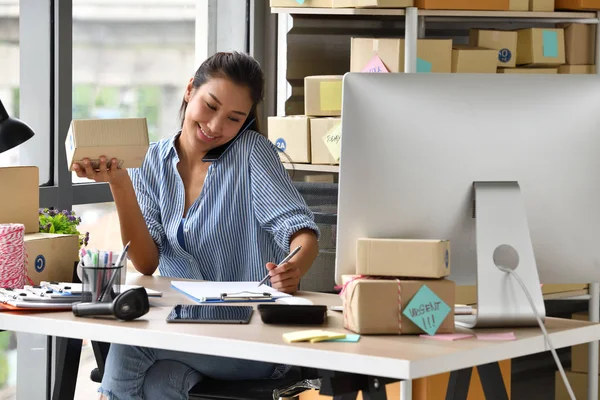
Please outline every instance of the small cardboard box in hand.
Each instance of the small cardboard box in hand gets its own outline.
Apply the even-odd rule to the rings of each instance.
[[[355,275],[344,275],[341,295],[344,304],[343,319],[344,328],[360,334],[419,334],[454,333],[455,282],[446,279],[416,280],[385,279]]]
[[[106,156],[107,162],[114,158],[119,160],[119,168],[139,168],[142,164],[149,147],[149,141],[147,123],[145,118],[131,118],[127,119],[103,119],[73,120],[70,127],[65,143],[68,167],[73,172],[73,165],[80,162],[86,158],[90,159],[93,169],[98,169],[101,156]]]

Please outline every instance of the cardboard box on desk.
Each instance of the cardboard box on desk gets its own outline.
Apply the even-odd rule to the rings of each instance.
[[[268,137],[273,142],[280,152],[280,158],[283,162],[304,163],[311,163],[310,130],[310,118],[305,116],[289,116],[285,117],[268,117]]]
[[[360,72],[367,66],[374,56],[378,56],[388,71],[389,72],[404,72],[405,49],[404,39],[394,38],[359,38],[355,37],[351,39],[351,65],[350,72]],[[452,48],[452,39],[419,39],[417,45],[417,72],[424,73],[451,73]]]
[[[516,66],[517,50],[517,33],[513,31],[485,30],[474,29],[470,29],[469,41],[470,45],[485,48],[496,50],[498,59],[497,66],[503,68]]]
[[[130,118],[126,119],[104,119],[72,120],[65,144],[68,167],[71,172],[73,164],[81,161],[85,158],[90,158],[93,168],[97,168],[99,164],[99,158],[104,155],[108,160],[115,158],[120,161],[119,168],[140,168],[149,147],[149,141],[147,123],[145,118]]]
[[[488,73],[495,74],[496,72],[498,60],[498,52],[493,49],[488,49],[464,45],[455,45],[452,51],[452,73]]]
[[[527,29],[518,30],[517,57],[517,65],[544,66],[558,66],[565,63],[565,50],[564,29],[529,28]]]
[[[341,116],[342,98],[342,80],[343,76],[339,75],[332,75],[328,76],[311,76],[305,77],[304,86],[305,96],[304,94],[305,110],[305,115],[310,116]]]
[[[2,196],[0,196],[0,224],[19,223],[25,225],[25,233],[32,233],[39,232],[39,168],[35,166],[20,166],[16,167],[6,167],[0,168],[0,185]]]
[[[595,65],[596,24],[558,24],[557,27],[564,29],[565,43],[565,54],[566,64],[571,65]]]
[[[445,279],[423,280],[403,280],[366,277],[355,275],[344,275],[343,280],[343,290],[341,295],[344,303],[343,319],[345,328],[360,334],[397,334],[450,333],[454,332],[455,282]]]
[[[79,258],[79,239],[77,235],[72,235],[41,233],[25,234],[25,245],[27,253],[27,264],[28,275],[36,285],[43,281],[53,281],[72,282],[75,264]]]
[[[398,277],[409,278],[442,278],[450,275],[450,241],[437,240],[380,239],[379,239],[359,238],[357,242],[356,274],[361,275]]]

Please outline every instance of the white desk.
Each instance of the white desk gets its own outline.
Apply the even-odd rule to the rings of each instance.
[[[485,332],[514,331],[517,337],[516,341],[489,342],[470,339],[448,342],[420,338],[416,336],[363,336],[358,343],[348,343],[288,344],[283,341],[281,334],[303,328],[299,327],[264,325],[260,319],[259,313],[255,312],[249,325],[167,324],[165,319],[173,305],[179,303],[194,303],[186,297],[170,289],[170,278],[136,276],[127,282],[163,291],[163,298],[151,300],[150,312],[137,321],[125,322],[102,318],[77,318],[70,312],[30,313],[0,312],[0,329],[61,337],[93,340],[248,359],[407,380],[533,354],[549,350],[539,329],[532,328],[522,329],[489,330]],[[600,339],[600,324],[581,321],[548,318],[546,324],[555,348],[561,348]],[[340,305],[341,299],[334,295],[299,292],[302,296],[311,299],[315,304]],[[326,329],[343,331],[341,313],[330,311]]]

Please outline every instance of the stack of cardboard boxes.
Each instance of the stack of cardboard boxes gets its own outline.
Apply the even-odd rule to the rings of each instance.
[[[78,235],[70,235],[39,233],[39,171],[37,167],[29,166],[11,167],[0,168],[0,181],[2,185],[2,191],[8,195],[0,197],[0,223],[17,223],[25,225],[25,243],[27,254],[27,269],[29,278],[37,285],[43,280],[48,281],[54,281],[73,282],[74,268],[78,260],[79,240]]]
[[[445,278],[450,274],[450,241],[431,240],[377,239],[366,238],[357,240],[356,275],[344,275],[341,295],[344,301],[344,328],[362,334],[425,334],[450,333],[454,332],[455,283]]]

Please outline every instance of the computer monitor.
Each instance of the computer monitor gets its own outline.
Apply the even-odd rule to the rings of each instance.
[[[506,273],[496,268],[493,255],[499,245],[509,245],[518,250],[519,265],[516,271],[525,283],[540,314],[545,312],[540,283],[587,283],[600,281],[600,76],[586,75],[384,74],[350,73],[344,77],[336,259],[336,283],[341,284],[342,274],[355,274],[356,240],[363,237],[386,238],[447,239],[451,241],[451,279],[459,285],[478,284],[478,315],[462,323],[468,327],[536,325],[536,319],[521,287]]]

